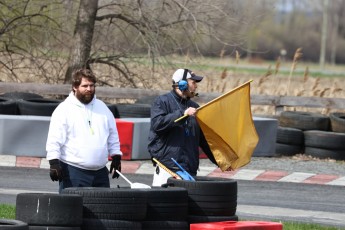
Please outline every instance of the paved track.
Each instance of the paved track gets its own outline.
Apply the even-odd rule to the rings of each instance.
[[[345,229],[345,209],[342,201],[344,196],[344,162],[309,160],[298,158],[277,158],[253,157],[251,163],[236,171],[223,173],[205,158],[201,160],[199,175],[232,178],[238,180],[238,199],[237,214],[241,219],[295,221],[324,224],[330,226],[336,226],[340,229]],[[0,180],[0,203],[14,204],[17,193],[34,192],[57,192],[57,183],[50,181],[48,174],[49,163],[44,159],[27,157],[18,157],[6,155],[0,155],[0,169],[2,176]],[[132,181],[150,184],[152,180],[153,167],[150,160],[142,161],[122,161],[122,172]],[[115,179],[111,181],[111,187],[129,185],[122,179]]]
[[[223,172],[218,168],[212,164],[206,159],[202,159],[199,170],[198,175],[204,176],[230,178],[240,180],[249,180],[268,181],[301,183],[314,184],[321,184],[339,186],[345,186],[345,164],[338,163],[334,162],[309,160],[308,162],[298,159],[274,158],[255,157],[257,158],[252,158],[252,162],[247,166],[235,171],[227,172]],[[49,168],[49,164],[45,158],[27,157],[23,157],[8,155],[0,155],[0,166],[20,167]],[[144,160],[142,161],[122,161],[122,167],[123,173],[134,174],[153,174],[153,169],[151,161]]]

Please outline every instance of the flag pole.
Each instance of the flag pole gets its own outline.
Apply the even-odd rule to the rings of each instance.
[[[183,119],[189,116],[187,113],[186,115],[184,115],[180,117],[174,121],[175,123],[178,122]]]
[[[199,110],[215,101],[218,100],[224,96],[244,86],[249,83],[251,83],[253,80],[252,79],[248,81],[239,86],[237,86],[237,87],[222,95],[221,95],[218,97],[210,101],[196,109],[197,110]],[[189,116],[187,113],[186,115],[184,115],[180,117],[174,121],[175,123],[178,122],[183,119]]]

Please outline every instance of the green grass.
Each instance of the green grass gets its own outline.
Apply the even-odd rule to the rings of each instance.
[[[342,228],[330,227],[314,224],[310,224],[295,222],[282,222],[284,230],[345,230],[345,228]],[[0,219],[15,219],[15,206],[11,205],[0,204]],[[280,221],[276,221],[274,222],[278,222]]]
[[[343,230],[344,228],[331,227],[323,226],[315,224],[309,224],[293,222],[284,222],[283,225],[283,229],[286,230]]]
[[[0,219],[15,219],[15,206],[11,205],[0,204]]]
[[[276,61],[268,61],[262,60],[258,63],[248,61],[247,59],[240,59],[237,65],[235,58],[226,58],[222,59],[218,58],[198,57],[192,57],[190,61],[184,62],[185,58],[184,56],[172,56],[170,57],[165,57],[169,62],[169,64],[164,62],[155,63],[161,66],[169,66],[173,64],[177,66],[182,66],[187,65],[190,69],[207,70],[214,70],[223,71],[225,67],[229,71],[237,72],[235,74],[248,74],[258,76],[263,76],[267,71],[270,65],[272,72],[275,69]],[[294,72],[295,77],[300,76],[302,78],[307,66],[309,69],[309,74],[314,77],[329,78],[340,77],[344,77],[345,65],[338,65],[334,66],[330,64],[326,65],[324,70],[320,69],[320,67],[318,63],[303,62],[301,59],[298,63]],[[289,76],[292,63],[291,60],[280,63],[279,76],[283,76],[285,77]],[[143,57],[136,59],[137,63],[145,66],[151,64],[151,60]]]

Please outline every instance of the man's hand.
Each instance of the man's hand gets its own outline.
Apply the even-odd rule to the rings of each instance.
[[[119,174],[115,171],[118,170],[120,173],[121,171],[121,155],[115,155],[113,156],[112,157],[112,162],[110,168],[110,174],[114,171],[113,175],[112,176],[113,180],[115,178],[119,178]]]
[[[52,181],[61,181],[62,179],[62,171],[59,160],[57,159],[52,159],[54,160],[49,160],[50,168],[50,177]]]
[[[197,111],[197,109],[192,107],[187,108],[184,112],[184,115],[192,116],[196,116],[195,115]]]

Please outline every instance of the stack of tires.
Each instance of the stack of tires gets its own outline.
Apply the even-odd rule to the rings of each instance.
[[[6,107],[4,102],[0,103],[1,108],[0,109],[0,114],[15,115],[24,115],[47,116],[51,116],[52,113],[61,101],[53,99],[46,99],[39,95],[34,93],[18,92],[12,92],[6,93],[1,95],[1,98],[7,100],[7,104],[11,104],[11,107],[8,106]]]
[[[189,224],[187,220],[188,206],[188,197],[187,190],[183,188],[159,188],[145,189],[117,188],[68,188],[63,190],[62,194],[80,194],[83,198],[83,217],[82,230],[121,229],[142,229],[147,230],[151,229],[182,230],[189,230]]]
[[[277,132],[276,149],[276,155],[286,155],[290,156],[301,153],[314,157],[322,159],[328,158],[338,160],[345,160],[345,145],[343,144],[345,140],[345,120],[345,114],[341,113],[332,113],[328,116],[317,113],[294,111],[283,111],[279,118],[279,124]]]
[[[295,155],[301,153],[303,153],[304,149],[304,135],[302,130],[300,129],[281,126],[278,126],[277,130],[276,145],[276,154],[282,156],[282,155],[286,156],[290,156]]]
[[[195,177],[195,181],[178,180],[173,178],[168,179],[167,187],[154,187],[150,189],[134,189],[126,187],[110,188],[76,187],[63,189],[61,194],[43,193],[22,193],[17,195],[16,204],[16,220],[12,222],[21,229],[40,230],[48,229],[65,230],[108,230],[123,229],[136,230],[142,229],[189,230],[190,223],[200,223],[224,221],[238,221],[238,217],[235,215],[237,206],[237,182],[231,179],[211,177]]]
[[[44,98],[39,94],[23,92],[11,92],[0,95],[0,114],[9,115],[22,115],[45,116],[51,116],[56,107],[63,101],[61,100]],[[107,104],[108,107],[113,114],[115,118],[120,118],[120,114],[116,104]],[[136,114],[137,118],[143,114],[140,109],[135,109],[132,111],[130,109],[124,109],[123,116],[125,117],[131,113]],[[132,112],[127,112],[127,110],[131,111]],[[147,113],[145,112],[145,118]],[[138,106],[141,108],[142,106]]]
[[[63,189],[61,194],[39,193],[22,193],[17,195],[16,206],[16,221],[12,224],[22,225],[20,229],[41,230],[47,229],[66,230],[102,230],[127,229],[131,230],[142,229],[189,230],[190,223],[201,223],[223,221],[237,221],[239,217],[235,216],[237,205],[237,182],[231,179],[219,178],[195,177],[196,181],[186,181],[169,178],[167,187],[154,187],[150,189],[112,188],[76,187]]]
[[[18,103],[23,100],[32,99],[39,99],[43,98],[43,97],[37,94],[32,93],[20,92],[11,92],[9,93],[5,93],[0,95],[0,114],[9,115],[20,115],[20,112],[18,107]]]
[[[119,114],[120,118],[150,118],[151,106],[150,104],[144,104],[137,103],[133,104],[116,104]]]
[[[7,115],[17,115],[18,113],[17,108],[17,104],[15,100],[12,100],[8,98],[0,96],[0,114]]]
[[[142,229],[141,221],[145,219],[147,211],[147,192],[143,189],[117,188],[89,188],[86,187],[82,188],[67,188],[62,190],[62,194],[80,194],[83,198],[83,212],[82,229],[85,230],[121,229],[129,229],[138,230]]]
[[[30,99],[18,100],[18,107],[19,115],[24,115],[43,116],[51,116],[54,111],[61,101],[60,100],[41,98],[37,98],[33,99]]]
[[[178,230],[189,230],[188,215],[188,193],[185,188],[173,187],[162,188],[158,187],[154,187],[151,189],[147,190],[148,194],[147,207],[147,214],[145,219],[142,223],[142,229],[145,230],[155,229]]]
[[[330,113],[329,117],[330,121],[330,130],[310,130],[304,132],[305,142],[305,154],[318,158],[323,159],[328,158],[336,160],[345,160],[345,113]]]
[[[64,195],[45,193],[22,193],[17,195],[16,202],[16,220],[22,221],[28,225],[28,229],[33,230],[57,229],[62,230],[81,230],[83,203],[81,195]]]
[[[188,220],[189,224],[196,223],[200,223],[224,221],[238,221],[238,216],[236,215],[237,203],[237,181],[231,179],[212,177],[197,176],[194,181],[180,180],[173,178],[168,178],[168,184],[177,187],[181,187],[187,189],[188,193]]]

